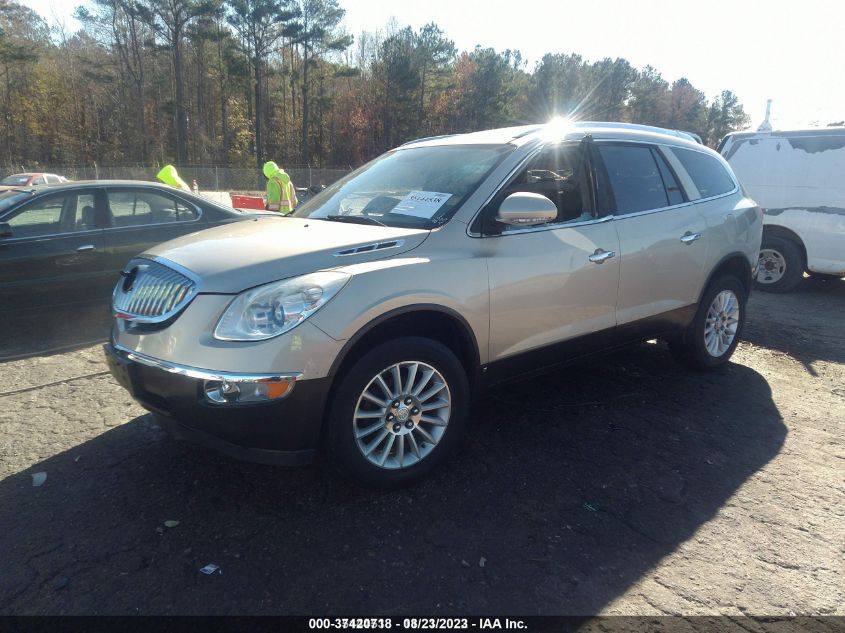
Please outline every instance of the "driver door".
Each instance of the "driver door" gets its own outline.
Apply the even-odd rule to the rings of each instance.
[[[591,163],[587,141],[555,144],[546,147],[494,197],[487,209],[484,233],[490,285],[490,361],[506,375],[541,369],[587,350],[585,335],[614,329],[619,273],[619,242],[614,224],[609,217],[599,217],[596,210]],[[552,223],[532,227],[496,227],[491,220],[503,199],[514,192],[538,193],[549,198],[558,207],[558,216]],[[493,371],[491,378],[495,381],[499,372]]]
[[[4,220],[11,227],[11,234],[0,239],[0,302],[5,310],[18,311],[32,309],[62,310],[66,305],[107,298],[110,294],[111,280],[105,282],[103,228],[95,224],[94,209],[98,194],[97,190],[75,190],[70,192],[41,196],[9,214]]]
[[[1,221],[8,223],[11,234],[0,238],[0,337],[0,357],[33,352],[104,338],[107,334],[108,300],[114,281],[104,265],[104,243],[103,228],[98,224],[96,210],[102,194],[91,188],[40,196],[6,215]]]

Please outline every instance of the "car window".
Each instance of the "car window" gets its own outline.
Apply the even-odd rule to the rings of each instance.
[[[13,237],[34,237],[58,234],[62,232],[61,217],[65,199],[64,195],[50,196],[41,197],[14,214],[11,218],[6,220],[12,228]]]
[[[26,190],[7,190],[5,191],[0,191],[0,215],[4,212],[30,197],[32,194]]]
[[[583,161],[584,155],[579,144],[556,144],[541,151],[497,196],[492,206],[497,209],[502,200],[513,193],[524,192],[540,194],[552,201],[559,210],[555,224],[588,220],[594,217],[591,211],[587,165]],[[520,228],[518,227],[506,227],[505,232]]]
[[[0,185],[7,186],[18,186],[25,185],[28,183],[30,176],[25,174],[23,175],[14,175],[8,176],[4,178],[0,181]]]
[[[134,192],[118,192],[110,191],[107,195],[109,205],[117,227],[149,224],[150,218],[150,209],[148,205],[138,204],[136,200],[137,196]]]
[[[198,214],[195,209],[171,197],[148,191],[110,191],[107,196],[116,227],[134,226],[191,221],[197,219]]]
[[[43,175],[39,175],[32,180],[31,184],[34,185],[46,184],[46,181],[44,176]]]
[[[702,199],[727,193],[733,190],[736,186],[733,180],[723,165],[718,159],[703,152],[672,147],[672,151],[678,158],[698,189]]]
[[[45,179],[47,184],[57,184],[61,182],[61,181],[58,176],[52,175],[53,174],[49,174],[44,176]]]
[[[660,171],[651,149],[647,146],[635,145],[598,145],[598,149],[606,170],[615,199],[614,214],[620,215],[661,208],[669,206],[669,197]]]
[[[191,221],[197,219],[199,215],[196,209],[187,205],[177,201],[176,206],[178,221],[182,222],[187,221]]]
[[[95,204],[94,193],[89,194],[81,194],[76,197],[76,206],[74,226],[76,231],[94,230],[101,227],[96,226],[95,211]]]
[[[656,149],[652,149],[653,155],[657,163],[667,194],[670,206],[685,202],[685,197],[674,174],[661,153]]]

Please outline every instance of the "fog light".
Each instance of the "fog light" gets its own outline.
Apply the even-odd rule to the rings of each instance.
[[[279,399],[287,395],[293,389],[293,381],[240,381],[236,383],[227,381],[206,381],[204,387],[205,396],[208,401],[221,405],[232,404],[245,404],[267,402]]]
[[[232,398],[238,396],[240,392],[240,387],[235,383],[231,383],[223,380],[219,388],[219,392],[222,397],[226,399]]]

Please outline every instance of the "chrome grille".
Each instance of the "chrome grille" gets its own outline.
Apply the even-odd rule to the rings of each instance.
[[[178,312],[193,299],[198,289],[198,282],[186,274],[173,268],[158,261],[143,259],[136,259],[131,261],[122,273],[113,293],[113,309],[116,317],[139,323],[158,323],[166,320]]]

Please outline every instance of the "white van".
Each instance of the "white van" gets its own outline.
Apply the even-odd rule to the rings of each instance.
[[[757,288],[773,292],[787,292],[795,288],[806,271],[812,275],[845,277],[845,126],[809,130],[741,132],[727,135],[719,147],[746,191],[764,209],[764,229],[756,283]]]

